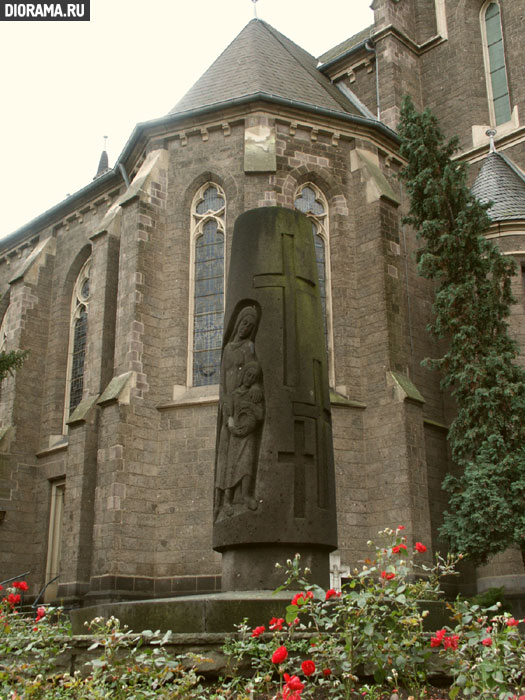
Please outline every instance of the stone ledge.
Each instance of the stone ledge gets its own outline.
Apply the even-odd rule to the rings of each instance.
[[[84,624],[96,617],[106,617],[114,616],[131,629],[138,631],[149,629],[182,633],[226,633],[234,631],[234,626],[247,617],[253,625],[265,623],[272,617],[282,616],[291,595],[289,590],[274,594],[270,591],[241,591],[233,592],[186,596],[171,598],[95,605],[71,611],[70,615],[74,634],[80,634],[86,630]]]
[[[96,403],[101,406],[104,406],[116,402],[123,404],[129,404],[131,390],[136,382],[136,377],[134,371],[129,371],[121,375],[112,378],[110,382]]]
[[[173,388],[173,400],[156,405],[158,410],[163,410],[181,407],[197,405],[209,405],[218,403],[219,399],[219,385],[212,385],[193,387],[187,387],[183,385],[175,385]]]

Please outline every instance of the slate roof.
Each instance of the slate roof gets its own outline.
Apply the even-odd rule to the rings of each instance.
[[[367,116],[341,93],[317,68],[318,60],[261,19],[253,19],[248,24],[169,113],[174,114],[222,103],[260,93],[292,101],[304,105],[332,110],[360,116]]]
[[[318,61],[323,64],[331,62],[365,41],[369,38],[374,28],[374,25],[370,25],[356,34],[337,45],[326,52],[319,56]]]
[[[494,221],[499,221],[519,219],[525,219],[525,176],[507,156],[498,152],[493,152],[488,155],[471,189],[472,193],[483,203],[493,201],[492,205],[488,211],[490,218]]]

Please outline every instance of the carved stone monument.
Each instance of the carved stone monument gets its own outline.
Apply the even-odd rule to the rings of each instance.
[[[273,566],[300,552],[303,565],[311,568],[313,580],[326,587],[329,581],[329,552],[337,548],[334,470],[325,337],[311,222],[300,212],[274,207],[251,210],[240,216],[235,224],[229,272],[222,357],[216,459],[213,547],[223,555],[222,573],[223,591],[272,589],[281,583],[282,573]]]

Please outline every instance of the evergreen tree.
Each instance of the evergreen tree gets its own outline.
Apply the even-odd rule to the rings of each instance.
[[[13,375],[13,371],[21,367],[29,351],[11,350],[13,351],[6,352],[0,351],[0,383],[5,379],[8,374]]]
[[[441,531],[454,551],[467,553],[475,562],[484,562],[490,556],[511,546],[519,546],[525,566],[525,370],[516,363],[518,347],[509,334],[507,320],[512,302],[511,278],[515,271],[515,261],[505,256],[483,235],[490,223],[486,208],[471,194],[467,184],[466,165],[451,159],[458,148],[457,138],[446,143],[435,117],[428,109],[419,114],[408,97],[402,104],[400,128],[401,154],[408,162],[402,174],[410,196],[410,213],[406,221],[415,227],[423,244],[419,252],[418,263],[420,275],[436,281],[433,324],[429,328],[437,337],[446,339],[447,351],[442,357],[425,361],[426,365],[442,372],[442,386],[450,388],[457,407],[457,415],[449,430],[449,441],[453,458],[458,467],[458,476],[448,474],[443,486],[451,495]]]

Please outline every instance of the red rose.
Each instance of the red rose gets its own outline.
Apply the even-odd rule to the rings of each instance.
[[[269,625],[269,629],[271,630],[275,630],[279,631],[282,630],[283,622],[284,624],[284,619],[282,618],[276,618],[274,617],[270,620]]]
[[[390,572],[382,571],[381,574],[381,578],[385,579],[386,580],[391,580],[395,578],[395,574]]]
[[[279,664],[283,662],[287,658],[288,654],[287,648],[284,646],[279,646],[274,652],[272,656],[272,663]]]
[[[46,612],[46,610],[44,606],[40,606],[37,608],[37,612],[36,621],[37,622],[45,616]]]
[[[405,528],[405,526],[401,525],[400,524],[397,528],[398,531],[404,530]]]
[[[289,674],[285,673],[284,675],[285,685],[289,690],[302,692],[304,685],[301,681],[297,675],[290,676]]]
[[[253,631],[251,636],[253,637],[257,637],[261,635],[261,634],[265,632],[265,626],[257,626]]]
[[[291,605],[294,605],[299,606],[304,604],[308,599],[312,599],[314,596],[313,592],[309,591],[306,592],[297,594],[292,598]]]
[[[459,635],[451,635],[453,636],[443,638],[443,644],[445,649],[449,649],[458,650]]]
[[[28,586],[27,582],[23,581],[14,581],[12,585],[13,585],[13,587],[23,591],[27,591],[28,590]]]
[[[401,550],[407,550],[407,548],[405,544],[399,544],[401,545],[397,545],[392,548],[392,553],[396,553],[394,554],[400,553]]]
[[[285,685],[283,689],[282,698],[284,700],[301,700],[301,691],[297,690],[298,691],[294,691],[290,689]]]
[[[440,646],[446,634],[446,629],[442,629],[435,632],[435,636],[431,638],[431,647],[435,647]]]
[[[493,642],[492,638],[488,637],[482,640],[482,644],[487,647],[493,646],[492,645]]]
[[[305,676],[309,676],[313,674],[314,673],[316,669],[315,664],[312,660],[306,660],[301,663],[301,668]]]
[[[330,668],[324,668],[322,671],[323,676],[325,677],[329,677],[331,674],[332,673]]]
[[[516,620],[512,617],[506,621],[507,626],[510,627],[516,626],[519,624],[519,620]]]
[[[12,606],[13,606],[21,602],[21,598],[20,594],[16,594],[10,593],[7,597],[7,602]]]
[[[341,595],[341,593],[336,591],[335,589],[328,589],[330,590],[326,591],[325,600],[328,600],[333,597],[340,597]]]
[[[414,546],[415,546],[415,550],[420,553],[423,553],[427,551],[427,549],[425,545],[420,542],[416,542]]]

